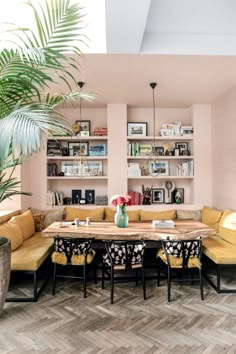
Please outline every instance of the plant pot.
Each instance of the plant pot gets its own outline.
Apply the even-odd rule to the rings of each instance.
[[[9,285],[10,276],[11,262],[11,244],[9,239],[2,237],[0,237],[0,316],[1,316],[7,293]]]

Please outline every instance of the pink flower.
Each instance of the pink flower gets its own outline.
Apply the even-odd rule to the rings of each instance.
[[[110,201],[112,205],[117,206],[117,205],[121,206],[125,205],[129,206],[132,205],[131,201],[131,197],[126,193],[122,195],[115,195],[111,197],[111,201]]]

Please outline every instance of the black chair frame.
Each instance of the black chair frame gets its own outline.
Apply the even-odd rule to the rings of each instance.
[[[87,264],[87,259],[88,253],[91,248],[94,238],[75,238],[58,236],[54,238],[54,251],[55,249],[55,244],[57,240],[62,240],[65,249],[65,253],[67,258],[67,263],[65,266],[55,263],[53,263],[53,269],[52,290],[52,295],[55,295],[56,287],[56,278],[61,278],[82,279],[83,281],[83,292],[84,298],[86,298],[87,292],[86,290],[87,286],[87,281],[86,274],[87,266],[91,266]],[[68,243],[73,243],[77,245],[84,243],[85,242],[89,242],[90,246],[84,254],[85,260],[83,265],[74,265],[71,263],[71,259],[72,255],[71,249],[67,250],[66,243],[68,246]],[[75,275],[57,274],[57,268],[62,267],[68,267],[66,266],[78,267],[83,267],[83,276]],[[96,274],[96,267],[94,267],[94,274],[95,284],[97,279]]]
[[[188,250],[188,246],[187,246],[189,243],[198,242],[199,248],[199,255],[198,257],[201,263],[202,259],[202,240],[200,239],[182,240],[171,240],[167,239],[161,241],[162,245],[162,249],[164,250],[166,257],[167,261],[167,281],[168,287],[167,298],[168,302],[170,302],[171,294],[171,283],[172,277],[171,279],[172,272],[171,270],[173,269],[177,271],[184,270],[190,270],[191,272],[191,281],[193,285],[193,280],[199,280],[200,284],[200,290],[201,300],[204,300],[203,290],[202,267],[199,268],[195,267],[188,267],[188,262],[190,257],[190,253]],[[167,251],[166,247],[167,243],[174,244],[178,243],[179,246],[180,244],[180,249],[182,261],[182,266],[180,267],[172,267],[169,253]],[[160,264],[158,264],[157,271],[158,269],[157,280],[157,285],[159,288],[160,284]],[[195,268],[199,270],[199,277],[198,279],[194,278],[193,269]],[[190,279],[182,278],[177,280],[180,281],[185,281],[190,280]],[[160,257],[157,258],[165,264],[164,260],[163,262]]]
[[[146,300],[146,289],[145,276],[145,272],[143,264],[143,255],[141,258],[140,268],[132,268],[132,259],[134,254],[134,250],[136,245],[141,244],[145,250],[146,243],[142,240],[137,241],[115,240],[104,240],[105,248],[109,258],[110,266],[102,262],[102,289],[106,288],[105,287],[105,272],[110,279],[111,285],[111,304],[115,303],[114,302],[114,281],[115,283],[114,273],[116,264],[114,264],[114,260],[111,255],[110,250],[111,245],[114,244],[120,246],[125,246],[125,262],[124,266],[125,266],[124,270],[127,271],[129,270],[136,271],[136,276],[135,278],[137,286],[138,282],[138,272],[140,269],[141,273],[143,293],[144,300]]]

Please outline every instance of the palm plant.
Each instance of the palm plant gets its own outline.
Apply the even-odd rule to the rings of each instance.
[[[49,134],[55,133],[60,134],[70,133],[70,128],[66,118],[56,111],[56,107],[60,104],[75,100],[81,97],[85,99],[93,99],[93,95],[88,93],[80,93],[72,88],[77,86],[75,78],[79,73],[79,59],[82,54],[77,44],[85,39],[80,33],[82,17],[79,5],[66,0],[41,0],[36,3],[29,0],[25,3],[32,8],[36,25],[36,30],[21,28],[15,28],[10,31],[12,37],[11,42],[13,49],[3,48],[0,53],[0,202],[10,196],[21,193],[17,188],[20,182],[15,179],[12,174],[16,165],[20,164],[25,157],[38,151],[42,143],[44,133]],[[66,93],[52,95],[44,92],[51,86],[58,87],[62,81],[67,89]],[[6,174],[6,168],[11,168],[10,176]],[[70,74],[73,69],[74,75]]]

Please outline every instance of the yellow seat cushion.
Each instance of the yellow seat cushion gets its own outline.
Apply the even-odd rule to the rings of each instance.
[[[12,252],[11,257],[11,270],[15,270],[36,271],[51,253],[53,249],[53,238],[45,238],[41,236],[41,232],[38,232],[28,239],[24,241],[21,247]]]
[[[13,251],[19,247],[23,244],[23,239],[21,231],[19,224],[15,224],[15,223],[8,221],[10,222],[5,222],[4,224],[0,225],[0,237],[4,237],[8,238],[11,242],[11,251]]]
[[[143,221],[161,220],[172,220],[176,218],[176,210],[174,209],[170,210],[158,212],[152,211],[146,211],[140,210],[140,220]]]
[[[220,221],[219,228],[219,236],[225,240],[235,245],[236,245],[236,212],[234,212],[230,210],[225,210]]]
[[[107,221],[111,222],[114,221],[114,217],[116,210],[108,207],[105,207],[104,212],[105,212],[105,216],[104,220]]]
[[[217,233],[219,230],[219,225],[223,212],[219,210],[204,206],[202,210],[202,223],[207,225],[216,230]]]
[[[170,263],[170,267],[173,268],[182,268],[182,266],[183,258],[181,257],[169,256]],[[199,258],[197,257],[190,257],[188,261],[188,268],[201,268],[201,263]],[[168,264],[167,258],[165,253],[162,249],[157,252],[157,257],[161,258],[164,263]]]
[[[203,247],[202,249],[204,254],[217,264],[236,264],[236,246],[226,241],[219,236],[212,236],[204,239],[203,239],[202,243]]]
[[[20,215],[12,217],[11,220],[14,223],[18,224],[20,227],[23,239],[23,240],[27,240],[30,237],[35,233],[35,227],[33,215],[30,209]]]
[[[65,220],[70,221],[76,219],[74,218],[78,218],[85,221],[86,217],[90,217],[92,222],[104,221],[104,207],[97,208],[93,209],[85,209],[70,207],[66,207],[65,209],[66,217],[65,215]]]
[[[68,261],[66,254],[64,252],[60,252],[54,251],[52,254],[51,258],[53,263],[56,263],[62,265],[67,265]],[[77,265],[79,266],[84,265],[85,261],[85,255],[83,254],[79,255],[72,255],[71,260],[71,264],[73,265]],[[96,254],[96,251],[92,249],[90,249],[87,255],[86,262],[86,264],[91,264]]]

